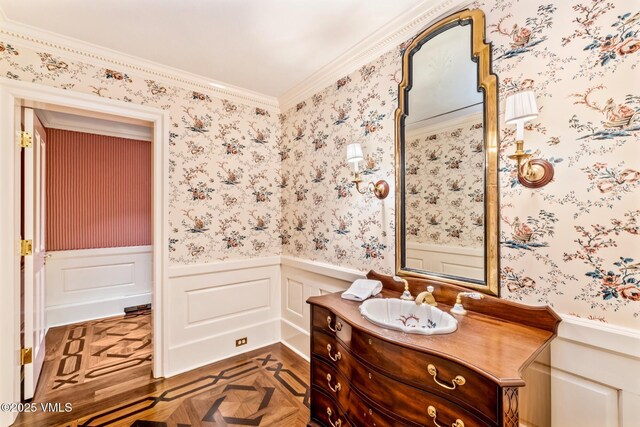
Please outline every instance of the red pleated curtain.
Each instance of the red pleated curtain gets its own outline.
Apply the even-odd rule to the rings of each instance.
[[[152,191],[151,142],[55,129],[47,129],[46,152],[46,246],[48,251],[151,245],[151,199]]]

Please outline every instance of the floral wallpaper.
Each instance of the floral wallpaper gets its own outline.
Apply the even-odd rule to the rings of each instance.
[[[500,165],[501,236],[501,296],[530,304],[549,304],[559,311],[598,321],[638,328],[640,312],[640,209],[638,191],[640,180],[640,88],[637,84],[640,67],[640,10],[624,0],[575,0],[560,2],[533,0],[484,0],[475,4],[486,13],[488,39],[493,47],[493,70],[499,77],[501,107],[507,94],[527,88],[535,90],[541,115],[526,126],[525,149],[555,164],[555,178],[547,187],[535,190],[524,188],[517,183],[514,165],[506,156],[515,150],[515,128],[501,122]],[[393,129],[403,46],[399,46],[286,112],[283,121],[282,175],[290,184],[282,190],[283,221],[281,231],[283,253],[364,270],[372,268],[389,273],[394,269],[394,193],[383,202],[357,193],[349,180],[351,176],[345,161],[345,144],[360,141],[366,157],[365,178],[387,180],[393,186]],[[426,234],[438,228],[424,224]]]
[[[467,117],[444,128],[436,129],[437,125],[407,133],[405,190],[407,211],[406,222],[406,241],[472,248],[484,248],[484,159],[483,118],[479,117]]]
[[[189,90],[120,69],[101,67],[60,56],[45,49],[36,50],[0,40],[0,76],[42,84],[122,101],[153,106],[168,111],[171,118],[170,144],[169,211],[170,233],[170,262],[174,264],[204,263],[227,259],[259,256],[263,254],[280,254],[278,224],[280,216],[279,199],[280,189],[277,183],[280,166],[276,145],[279,139],[279,125],[277,113],[213,97],[196,90]]]
[[[352,268],[393,272],[394,263],[394,193],[383,202],[370,195],[357,194],[345,161],[345,144],[356,141],[364,145],[364,179],[386,179],[394,189],[394,121],[403,44],[350,74],[280,115],[167,83],[117,67],[103,67],[62,56],[45,46],[33,48],[0,39],[0,76],[166,109],[172,120],[170,156],[170,255],[172,264],[191,264],[282,253]],[[555,180],[541,190],[524,189],[518,184],[513,163],[507,157],[514,149],[515,128],[501,124],[500,164],[501,208],[501,296],[527,303],[552,305],[556,310],[599,321],[638,328],[640,312],[640,212],[639,197],[640,89],[637,84],[640,60],[640,11],[635,3],[622,0],[481,0],[476,4],[487,16],[487,38],[493,45],[493,69],[499,78],[501,102],[511,92],[527,88],[535,90],[541,114],[526,129],[525,148],[555,164]]]
[[[381,202],[371,194],[359,195],[352,181],[354,171],[346,165],[346,144],[357,141],[362,144],[365,156],[360,172],[364,181],[385,179],[393,189],[394,164],[393,115],[396,105],[398,70],[398,52],[393,52],[349,75],[283,114],[283,135],[281,152],[283,185],[281,239],[284,253],[313,260],[323,261],[365,270],[373,269],[389,271],[394,255],[394,230],[393,195]]]

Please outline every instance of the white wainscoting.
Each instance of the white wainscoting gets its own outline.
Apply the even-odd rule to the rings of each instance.
[[[552,393],[551,422],[554,427],[573,425],[584,427],[635,427],[639,425],[637,410],[640,406],[640,331],[603,324],[566,315],[559,329],[558,338],[551,343],[551,389]]]
[[[167,303],[165,304],[169,345],[168,377],[191,369],[280,341],[280,256],[263,258],[229,261],[211,264],[174,267],[169,268],[169,285],[167,289]],[[247,345],[235,348],[235,339],[247,337]]]
[[[364,277],[364,272],[285,256],[274,256],[247,260],[227,261],[213,264],[173,267],[169,269],[170,280],[164,304],[168,344],[167,377],[241,353],[280,341],[308,360],[309,348],[310,309],[305,300],[311,296],[344,290],[355,279]],[[637,409],[640,405],[640,331],[616,327],[564,315],[558,336],[547,351],[543,352],[524,374],[528,386],[521,391],[520,411],[523,427],[565,427],[570,426],[593,427],[637,427]],[[77,256],[72,257],[54,256],[49,261],[48,268],[53,272],[52,264],[59,263],[58,271],[67,268],[67,293],[73,298],[89,293],[102,297],[115,289],[127,288],[132,273],[122,267],[116,268],[111,281],[97,281],[95,286],[86,286],[86,274],[81,271],[84,262],[95,265]],[[67,299],[66,308],[91,304]],[[247,346],[235,347],[235,339],[248,337]],[[110,265],[120,265],[128,262],[113,258]],[[92,317],[103,316],[92,311]]]
[[[484,279],[484,248],[471,248],[430,244],[413,242],[407,242],[406,266],[412,268],[456,276],[482,280]]]
[[[612,326],[564,315],[557,337],[552,343],[523,374],[528,386],[521,390],[520,401],[521,426],[532,427],[638,427],[637,409],[640,405],[640,331]],[[281,267],[282,304],[281,341],[309,360],[309,349],[310,308],[305,302],[309,296],[345,290],[353,280],[363,277],[364,272],[283,256]]]
[[[282,255],[281,274],[282,300],[281,327],[281,341],[308,361],[310,354],[310,337],[309,333],[310,321],[310,307],[305,301],[310,297],[345,290],[355,279],[362,278],[366,275],[358,270],[347,269],[327,264],[303,260]]]
[[[107,248],[47,252],[48,258],[46,266],[46,324],[50,327],[122,314],[125,307],[151,303],[152,263],[152,246],[147,246],[131,247]]]

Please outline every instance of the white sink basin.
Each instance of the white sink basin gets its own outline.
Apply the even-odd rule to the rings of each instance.
[[[360,312],[367,320],[379,326],[390,329],[399,330],[408,333],[412,333],[429,335],[438,334],[444,334],[454,332],[457,328],[457,320],[447,313],[437,308],[426,304],[418,305],[413,301],[408,301],[397,299],[389,299],[377,298],[364,301],[360,306]]]

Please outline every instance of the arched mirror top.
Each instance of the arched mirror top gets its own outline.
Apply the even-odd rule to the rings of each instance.
[[[399,88],[399,106],[396,112],[396,272],[400,275],[428,278],[440,282],[464,286],[495,295],[499,293],[498,214],[497,77],[491,73],[491,48],[484,40],[485,30],[484,13],[479,10],[464,10],[441,20],[420,33],[405,50],[403,58],[403,76]]]

